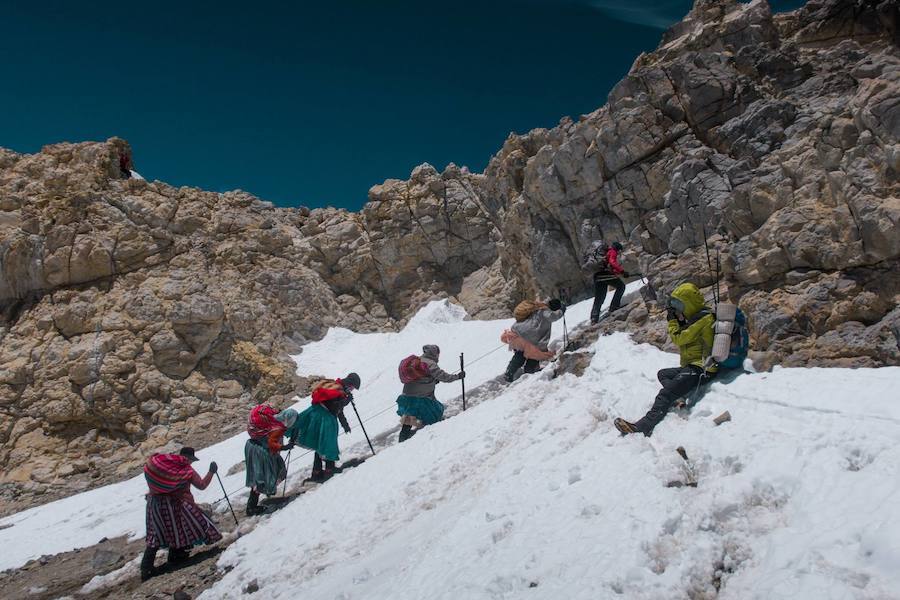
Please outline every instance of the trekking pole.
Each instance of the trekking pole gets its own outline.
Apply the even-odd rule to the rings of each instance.
[[[564,308],[570,304],[570,298],[568,293],[562,287],[558,287],[557,289],[560,300]],[[565,315],[565,312],[563,312],[562,317],[563,326],[564,330],[564,344],[563,351],[569,350],[569,343],[567,331],[567,327]]]
[[[283,496],[285,496],[286,495],[287,477],[289,470],[290,460],[292,449],[288,452],[286,463],[286,468],[284,484],[283,489]]]
[[[367,433],[364,426],[361,418],[355,405],[355,403],[351,398],[350,402],[357,417],[366,439],[374,456],[376,453]]]
[[[238,525],[238,521],[235,514],[221,479],[217,470],[216,472],[216,477],[219,483],[224,495],[224,497],[228,505],[236,525]]]
[[[463,411],[467,410],[466,409],[465,386],[464,377],[460,379],[462,388],[462,401]],[[464,370],[464,354],[460,352],[460,371],[463,372]]]

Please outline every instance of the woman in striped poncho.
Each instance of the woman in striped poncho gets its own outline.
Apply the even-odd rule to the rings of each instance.
[[[144,473],[149,489],[146,511],[146,547],[140,567],[142,581],[155,575],[154,559],[159,548],[168,548],[168,562],[174,564],[186,559],[192,545],[211,544],[222,538],[216,526],[196,505],[190,490],[191,485],[201,490],[207,487],[218,467],[214,461],[210,463],[209,472],[202,479],[190,464],[197,461],[193,447],[185,447],[177,454],[155,454],[149,458],[144,468]]]

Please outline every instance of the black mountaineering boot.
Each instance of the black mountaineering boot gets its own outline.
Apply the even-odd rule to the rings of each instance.
[[[190,549],[188,548],[178,548],[176,549],[170,548],[168,552],[167,563],[172,565],[176,565],[184,562],[189,557]]]
[[[401,443],[412,437],[413,433],[411,425],[403,425],[400,430],[398,439],[398,443]]]
[[[257,491],[251,490],[247,503],[246,508],[246,512],[247,516],[252,516],[260,514],[264,512],[258,505],[260,495]]]
[[[149,547],[145,549],[140,565],[140,571],[141,581],[146,581],[157,574],[157,570],[154,565],[155,557],[157,553],[157,549]]]

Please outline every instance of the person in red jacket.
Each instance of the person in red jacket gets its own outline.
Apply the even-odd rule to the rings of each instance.
[[[599,240],[593,244],[588,252],[588,256],[594,256],[599,251],[603,256],[598,257],[591,262],[596,265],[596,270],[593,276],[594,284],[594,301],[590,316],[591,324],[599,323],[600,312],[609,287],[614,287],[615,291],[608,310],[609,314],[620,308],[625,286],[623,279],[627,274],[617,260],[623,249],[622,243],[614,242],[603,250],[605,243]]]
[[[360,377],[355,373],[351,373],[342,379],[317,381],[313,386],[311,406],[300,413],[294,426],[290,429],[291,441],[315,452],[311,480],[319,482],[324,481],[341,470],[334,465],[339,458],[338,435],[338,421],[346,434],[351,431],[343,410],[353,399],[352,392],[360,387]]]

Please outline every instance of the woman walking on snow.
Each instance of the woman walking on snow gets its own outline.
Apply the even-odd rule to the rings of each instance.
[[[547,304],[540,302],[524,301],[517,305],[514,311],[515,324],[501,335],[501,341],[508,344],[514,354],[506,370],[505,377],[508,382],[513,381],[519,369],[524,367],[524,373],[533,373],[540,370],[540,361],[550,359],[553,355],[548,349],[553,322],[561,318],[565,312],[565,306],[557,299],[552,299]]]
[[[716,376],[718,366],[709,358],[713,348],[715,318],[698,288],[692,283],[683,283],[674,290],[668,303],[667,316],[669,335],[680,351],[680,367],[663,369],[658,372],[657,376],[662,386],[652,406],[645,416],[634,424],[617,417],[613,423],[623,435],[640,432],[649,437],[677,401]]]
[[[190,464],[198,460],[192,447],[183,447],[178,454],[155,454],[149,458],[144,467],[144,473],[149,489],[146,499],[146,547],[140,566],[141,579],[146,580],[158,573],[153,563],[159,548],[169,548],[167,561],[173,565],[184,561],[194,545],[214,543],[222,538],[216,526],[196,505],[190,490],[191,485],[201,490],[206,489],[217,470],[217,464],[211,461],[207,475],[202,479]]]
[[[260,404],[253,408],[250,413],[247,430],[250,437],[245,444],[246,486],[251,489],[246,508],[247,515],[251,516],[265,512],[258,505],[260,494],[270,496],[277,493],[278,484],[286,478],[287,471],[284,459],[280,456],[280,452],[290,450],[294,443],[283,444],[283,437],[294,424],[299,415],[294,409],[287,409],[277,414],[271,406]]]
[[[346,434],[352,431],[342,410],[353,400],[352,391],[360,388],[360,377],[355,373],[351,373],[342,379],[319,381],[313,385],[312,398],[312,405],[300,414],[295,425],[293,435],[298,445],[315,451],[311,481],[323,482],[341,470],[334,463],[339,459],[338,434],[338,421]]]
[[[402,361],[399,368],[400,378],[404,385],[402,393],[397,399],[397,413],[401,418],[401,429],[398,441],[402,442],[413,436],[419,429],[442,420],[445,406],[435,398],[435,386],[441,382],[452,382],[465,378],[465,371],[454,374],[450,374],[442,370],[438,365],[440,349],[437,345],[424,345],[421,356],[411,355]]]

